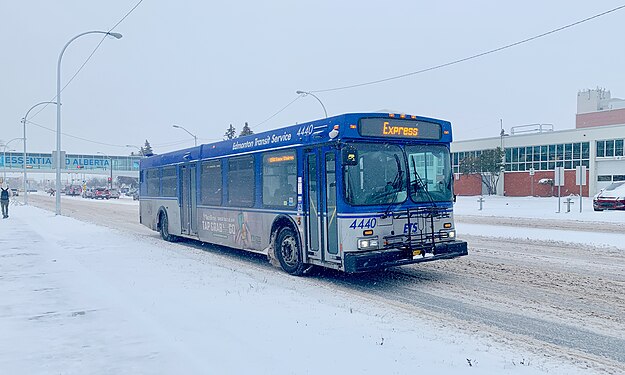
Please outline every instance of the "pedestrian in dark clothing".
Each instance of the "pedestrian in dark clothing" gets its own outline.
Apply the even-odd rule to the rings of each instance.
[[[3,218],[8,218],[8,212],[9,200],[10,192],[9,188],[5,182],[0,190],[0,202]]]

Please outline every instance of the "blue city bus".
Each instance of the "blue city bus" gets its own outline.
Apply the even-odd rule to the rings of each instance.
[[[313,121],[306,123],[144,158],[140,164],[140,222],[159,233],[165,241],[187,238],[263,254],[290,274],[302,275],[315,265],[351,273],[370,271],[414,263],[459,257],[468,254],[467,243],[457,239],[453,217],[453,181],[449,149],[452,138],[451,124],[446,121],[423,117],[384,113],[352,113]]]

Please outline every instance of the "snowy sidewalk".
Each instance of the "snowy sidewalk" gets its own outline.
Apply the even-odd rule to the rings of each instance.
[[[588,373],[543,356],[458,332],[451,323],[441,322],[333,289],[313,278],[294,278],[274,269],[258,266],[251,261],[240,262],[188,246],[164,243],[155,237],[123,234],[28,206],[12,208],[10,219],[0,221],[0,374],[248,374],[429,373],[454,374],[501,374]],[[529,366],[519,363],[530,358]]]

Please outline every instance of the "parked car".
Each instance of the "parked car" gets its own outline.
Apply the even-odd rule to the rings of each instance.
[[[91,188],[86,188],[88,189],[83,190],[82,194],[82,198],[93,198],[93,189]]]
[[[618,181],[620,182],[615,182],[600,191],[593,199],[593,208],[595,211],[612,210],[625,210],[625,181]]]
[[[70,185],[72,186],[67,186],[65,189],[65,194],[69,196],[74,196],[83,194],[82,193],[82,187],[79,185]]]
[[[132,194],[133,200],[139,200],[139,190],[135,190]]]
[[[108,199],[110,198],[110,194],[108,189],[106,188],[95,188],[93,192],[93,198],[96,199]]]
[[[119,199],[120,197],[120,192],[116,189],[110,189],[109,192],[109,197],[113,199]]]

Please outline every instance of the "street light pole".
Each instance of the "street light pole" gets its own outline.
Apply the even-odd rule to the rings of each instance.
[[[24,201],[25,206],[28,204],[27,197],[28,193],[27,182],[26,155],[27,144],[26,129],[27,119],[30,112],[35,108],[41,105],[48,104],[57,104],[57,102],[47,101],[43,101],[45,102],[40,102],[32,106],[26,113],[22,120],[23,124],[23,175]]]
[[[57,64],[57,92],[56,96],[57,108],[56,150],[56,194],[56,204],[55,215],[61,215],[61,201],[60,197],[61,183],[61,169],[62,165],[61,156],[61,81],[61,64],[63,55],[68,46],[75,40],[80,37],[89,34],[103,34],[112,36],[117,39],[121,39],[122,35],[118,33],[114,33],[103,31],[87,31],[75,36],[68,41],[60,52]]]
[[[175,124],[171,125],[175,128],[179,128],[185,131],[194,138],[194,143],[196,147],[197,145],[197,136],[193,134],[183,127]]]
[[[325,117],[326,118],[328,117],[326,109],[324,105],[319,98],[315,95],[313,93],[300,90],[296,91],[296,94],[306,96],[306,95],[310,95],[314,97],[321,105],[324,111]]]

